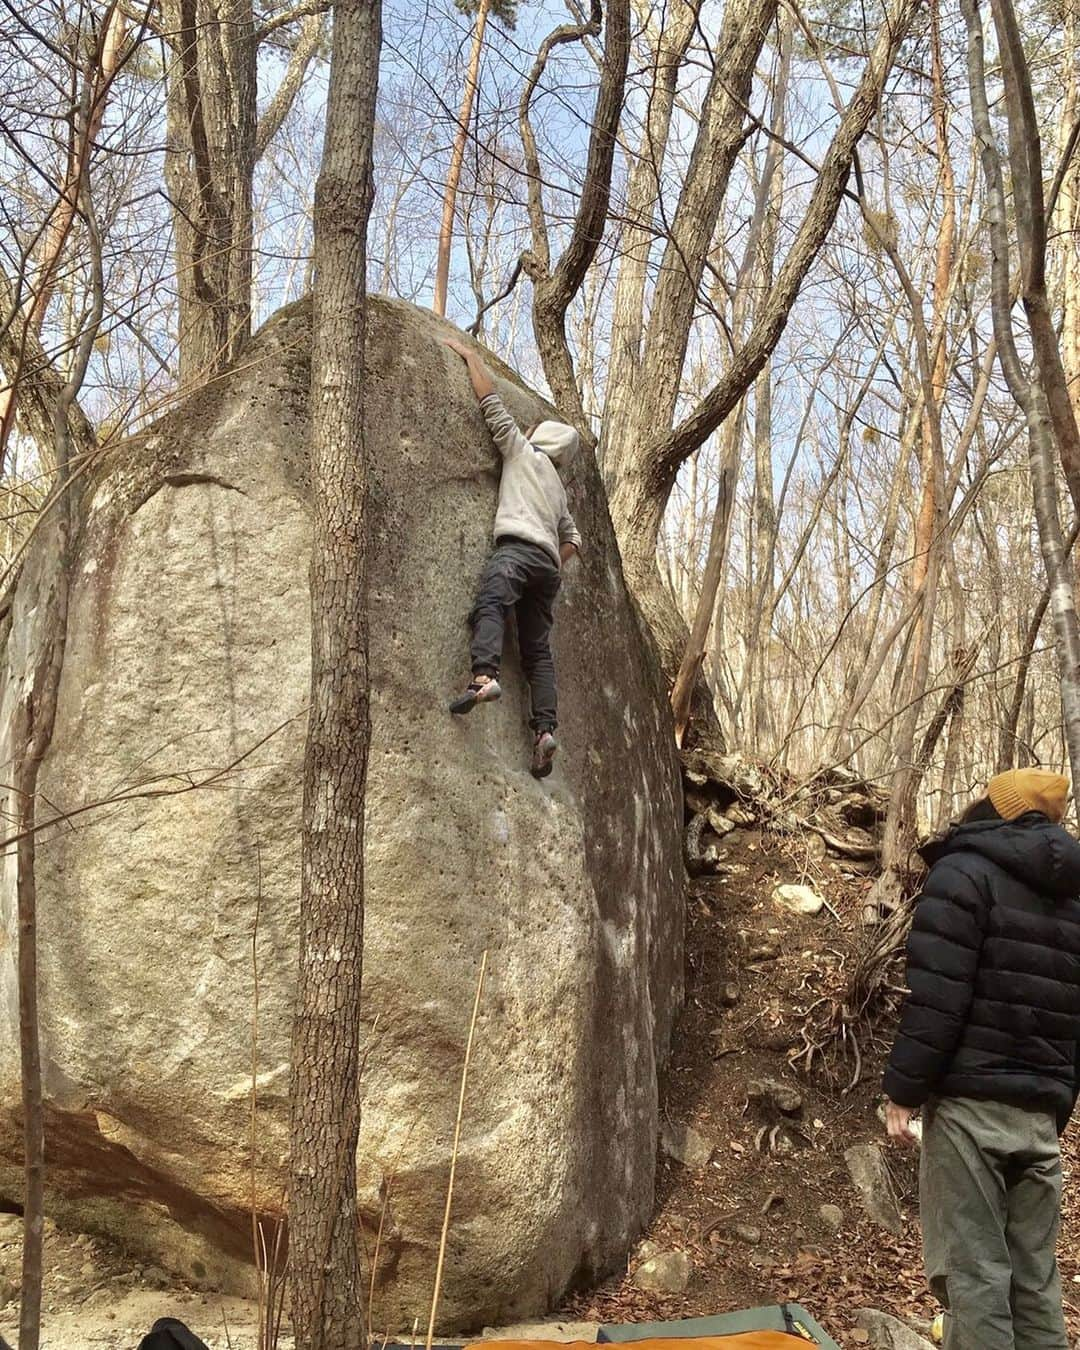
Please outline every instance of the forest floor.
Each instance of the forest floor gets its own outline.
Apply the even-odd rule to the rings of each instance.
[[[664,1085],[663,1116],[670,1125],[691,1127],[713,1151],[709,1162],[690,1168],[659,1151],[655,1217],[622,1274],[568,1300],[558,1314],[567,1322],[587,1324],[684,1318],[791,1300],[803,1304],[844,1349],[866,1344],[865,1333],[854,1329],[855,1312],[872,1306],[918,1326],[937,1311],[922,1278],[917,1212],[916,1150],[884,1146],[905,1226],[897,1238],[866,1215],[848,1173],[843,1154],[850,1145],[885,1140],[878,1113],[880,1076],[892,1028],[887,1011],[874,1033],[860,1032],[858,1082],[853,1046],[834,1043],[815,1056],[810,1074],[791,1060],[821,1035],[822,1019],[839,999],[866,931],[858,922],[868,877],[815,849],[805,836],[783,837],[751,829],[727,836],[726,876],[692,881],[687,906],[686,999]],[[94,1237],[58,1231],[49,1223],[43,1350],[134,1350],[157,1316],[184,1319],[215,1350],[254,1350],[257,1343],[254,1303],[179,1287],[161,1270],[136,1263]],[[1066,1197],[1061,1260],[1071,1335],[1080,1338],[1080,1129],[1066,1137]],[[0,1214],[0,1331],[13,1340],[17,1319],[19,1220]],[[634,1281],[646,1255],[674,1250],[690,1256],[693,1272],[685,1292],[677,1295],[646,1293]],[[795,916],[773,903],[773,887],[788,882],[812,884],[832,907],[813,917]],[[802,1099],[794,1113],[750,1097],[754,1080],[784,1083]]]
[[[917,1150],[888,1144],[879,1112],[881,1076],[894,1024],[887,1010],[877,1028],[860,1030],[858,1082],[854,1049],[837,1042],[816,1056],[810,1075],[791,1067],[835,999],[841,1002],[847,974],[868,931],[858,921],[870,879],[843,863],[809,852],[806,837],[783,837],[754,830],[727,836],[729,875],[692,882],[687,909],[686,1001],[666,1079],[663,1107],[667,1121],[692,1128],[716,1148],[708,1165],[695,1170],[659,1154],[657,1208],[643,1250],[685,1250],[694,1266],[686,1293],[674,1297],[647,1293],[635,1286],[633,1256],[625,1274],[568,1303],[564,1313],[606,1323],[695,1317],[784,1301],[800,1302],[843,1347],[866,1343],[853,1324],[856,1311],[873,1307],[917,1326],[940,1311],[923,1280],[918,1222]],[[897,1238],[866,1215],[844,1162],[847,1147],[881,1141],[904,1219],[903,1235]],[[1065,1212],[1060,1254],[1071,1337],[1080,1335],[1080,1133],[1075,1122],[1065,1140]],[[772,901],[773,889],[784,882],[812,884],[835,911],[811,917],[791,915]],[[767,1113],[748,1091],[754,1080],[777,1079],[796,1089],[804,1104],[794,1118]],[[768,1148],[771,1128],[777,1124],[781,1152]]]

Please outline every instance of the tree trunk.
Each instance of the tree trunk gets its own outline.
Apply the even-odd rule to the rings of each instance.
[[[54,534],[41,649],[26,694],[16,713],[16,745],[20,748],[14,782],[18,831],[16,888],[19,939],[18,972],[25,1176],[23,1265],[20,1316],[20,1350],[37,1350],[40,1334],[40,1311],[43,1271],[45,1137],[38,1012],[36,855],[37,849],[37,794],[39,773],[53,735],[66,650],[73,541],[77,519],[72,460],[71,410],[84,381],[104,312],[104,289],[101,239],[87,179],[84,174],[76,195],[89,245],[91,278],[90,307],[81,331],[68,378],[60,390],[53,409],[56,507],[48,527]]]
[[[742,408],[727,426],[722,441],[721,466],[705,568],[690,630],[671,694],[677,746],[683,746],[692,714],[695,690],[698,685],[724,567],[736,492],[740,445],[744,422]]]
[[[781,336],[795,298],[834,221],[846,186],[856,146],[877,108],[897,50],[918,7],[920,0],[894,0],[856,89],[845,108],[818,175],[810,201],[773,286],[757,305],[747,339],[735,352],[721,378],[678,425],[672,425],[704,261],[745,124],[744,84],[751,79],[773,11],[769,5],[729,6],[714,60],[721,86],[712,103],[708,96],[682,196],[675,212],[635,376],[634,395],[609,391],[609,415],[619,412],[619,425],[610,425],[604,469],[611,486],[609,504],[631,588],[665,653],[663,629],[672,627],[670,615],[665,615],[655,556],[658,529],[680,466],[727,418],[759,374]],[[613,350],[621,338],[613,332]],[[676,661],[684,654],[680,643]]]
[[[336,0],[323,158],[315,195],[315,268],[311,392],[311,446],[313,475],[312,678],[303,801],[299,980],[296,998],[291,1089],[292,1119],[289,1213],[292,1310],[297,1350],[361,1350],[365,1343],[356,1194],[356,1151],[359,1127],[360,1006],[363,936],[363,856],[365,789],[369,741],[366,483],[364,379],[366,232],[373,199],[372,146],[381,36],[379,0]]]
[[[162,0],[162,19],[173,51],[167,74],[167,135],[164,176],[172,205],[178,294],[179,374],[182,385],[195,385],[222,371],[236,358],[251,330],[253,179],[256,154],[256,34],[252,0]]]
[[[528,77],[518,109],[527,176],[531,247],[522,257],[522,265],[533,283],[533,328],[539,354],[553,398],[566,420],[574,422],[588,438],[592,439],[566,334],[566,313],[581,288],[603,236],[607,220],[616,141],[622,111],[630,42],[630,0],[608,0],[601,77],[592,121],[583,186],[567,245],[553,267],[547,216],[543,206],[542,173],[530,116],[531,100],[554,47],[599,33],[603,14],[600,0],[592,0],[589,20],[559,27],[544,40]]]
[[[474,29],[471,53],[445,187],[443,210],[439,234],[433,306],[434,312],[440,316],[445,316],[449,273],[457,195],[479,75],[484,35],[492,0],[479,0]]]
[[[968,36],[968,64],[973,123],[987,190],[992,257],[991,288],[992,313],[1001,366],[1014,401],[1024,414],[1027,424],[1035,512],[1051,598],[1060,667],[1063,717],[1073,782],[1080,782],[1080,627],[1059,512],[1055,452],[1066,453],[1060,442],[1055,448],[1055,429],[1044,385],[1053,375],[1037,360],[1037,377],[1029,377],[1022,365],[1013,330],[1006,206],[1000,155],[993,131],[986,89],[982,25],[976,0],[961,0]],[[1013,181],[1018,194],[1018,227],[1026,241],[1022,250],[1025,288],[1037,290],[1046,259],[1037,255],[1045,246],[1045,235],[1036,214],[1042,198],[1041,165],[1037,135],[1032,140],[1029,127],[1013,125],[1012,138],[1024,140],[1023,151],[1014,154]],[[1013,81],[1026,82],[1026,68],[1014,52],[1004,68],[1010,124],[1021,117],[1016,108],[1023,101],[1020,92],[1009,88]],[[1019,223],[1019,201],[1023,198],[1032,208],[1032,218]]]

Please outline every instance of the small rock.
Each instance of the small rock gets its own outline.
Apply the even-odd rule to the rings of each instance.
[[[844,1153],[845,1162],[864,1208],[868,1216],[898,1237],[903,1232],[903,1225],[888,1169],[881,1147],[875,1143],[851,1145]]]
[[[93,1278],[97,1271],[96,1263],[92,1261],[85,1261],[80,1268],[80,1276],[87,1279]]]
[[[747,1245],[754,1246],[760,1244],[762,1236],[761,1231],[757,1226],[746,1224],[737,1224],[732,1227],[731,1231],[737,1240]]]
[[[864,1342],[880,1350],[933,1350],[932,1344],[904,1323],[885,1313],[871,1309],[862,1309],[856,1315],[856,1327],[867,1334],[868,1339]]]
[[[657,1255],[661,1253],[662,1249],[657,1243],[649,1240],[644,1240],[638,1246],[636,1250],[636,1257],[639,1262],[645,1262]]]
[[[727,816],[711,805],[705,812],[709,827],[721,838],[732,833],[736,828],[736,823]]]
[[[681,1251],[669,1251],[652,1257],[636,1269],[632,1282],[642,1290],[659,1293],[680,1294],[686,1290],[692,1273],[692,1264],[688,1255]]]
[[[161,1290],[169,1286],[170,1278],[164,1270],[155,1266],[147,1266],[142,1273],[142,1281],[153,1289]]]
[[[726,1007],[732,1007],[739,1003],[740,997],[740,993],[738,985],[733,982],[727,982],[722,988],[720,997],[722,1004]]]
[[[20,1215],[5,1213],[0,1213],[0,1243],[13,1242],[22,1242],[23,1221]]]
[[[838,1232],[844,1223],[844,1215],[842,1209],[837,1205],[826,1203],[819,1208],[819,1215],[826,1227],[834,1232]]]
[[[737,802],[724,809],[724,815],[733,826],[747,826],[753,824],[756,818],[754,812]]]
[[[753,1080],[748,1084],[747,1095],[751,1101],[759,1102],[784,1114],[794,1116],[802,1110],[803,1102],[802,1096],[793,1086],[778,1079],[767,1078]]]
[[[20,1298],[20,1283],[10,1278],[0,1278],[0,1308],[14,1303]]]
[[[707,1166],[714,1151],[715,1145],[691,1127],[665,1121],[661,1130],[661,1146],[664,1152],[687,1168],[698,1170]]]
[[[819,914],[824,906],[824,900],[812,887],[801,885],[786,884],[775,887],[772,897],[775,904],[795,914],[811,916]]]
[[[756,943],[750,946],[747,953],[749,963],[763,962],[776,960],[780,954],[780,948],[778,943],[766,940],[766,941]]]

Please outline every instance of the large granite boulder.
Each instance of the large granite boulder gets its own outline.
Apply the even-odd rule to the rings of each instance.
[[[586,548],[564,583],[557,624],[563,746],[554,776],[541,783],[528,776],[527,708],[515,661],[507,661],[504,702],[454,721],[444,705],[467,671],[466,614],[489,544],[498,466],[459,359],[439,344],[447,325],[403,303],[373,301],[370,327],[373,741],[368,786],[365,993],[368,1033],[359,1175],[366,1235],[383,1219],[376,1326],[402,1326],[427,1313],[440,1230],[463,1051],[482,951],[490,962],[467,1103],[442,1306],[444,1327],[472,1327],[542,1312],[572,1282],[615,1266],[651,1211],[657,1129],[657,1077],[681,993],[682,937],[679,781],[663,687],[628,600],[597,469],[585,455],[569,489]],[[291,1000],[296,956],[300,789],[309,670],[309,467],[305,448],[309,308],[298,304],[269,321],[232,375],[195,395],[140,438],[111,453],[90,479],[55,737],[41,776],[43,812],[110,802],[46,833],[39,852],[42,1006],[51,1210],[59,1219],[112,1235],[194,1281],[238,1289],[251,1283],[251,1211],[280,1216],[286,1171]],[[20,1195],[13,860],[7,857],[0,911],[0,1201]],[[31,549],[16,594],[0,665],[3,762],[11,764],[10,720],[38,640],[44,549]],[[544,416],[545,405],[499,366],[505,401],[524,424]]]

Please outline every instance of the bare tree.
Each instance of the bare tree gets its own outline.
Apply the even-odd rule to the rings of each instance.
[[[1060,515],[1056,465],[1060,462],[1076,502],[1080,481],[1075,453],[1076,424],[1046,293],[1046,221],[1040,136],[1031,93],[1030,76],[1009,0],[995,0],[993,12],[1001,49],[1020,262],[1021,292],[1028,317],[1034,358],[1033,371],[1025,371],[1013,328],[1006,204],[1001,159],[991,121],[986,86],[982,23],[976,0],[961,0],[968,33],[968,64],[973,120],[987,192],[992,255],[992,315],[1001,366],[1011,393],[1026,418],[1035,512],[1051,598],[1061,676],[1061,701],[1073,780],[1080,781],[1080,627]]]
[[[599,34],[602,20],[600,0],[592,0],[589,20],[560,26],[545,38],[524,87],[520,108],[520,122],[527,177],[531,248],[523,255],[522,264],[533,283],[533,328],[545,375],[557,404],[587,432],[585,412],[566,333],[566,314],[579,292],[602,239],[608,212],[617,133],[621,114],[630,46],[630,0],[608,0],[601,78],[590,133],[583,186],[569,240],[557,263],[553,263],[549,231],[544,209],[540,163],[530,116],[531,102],[554,48]]]
[[[666,664],[673,673],[685,649],[685,631],[672,624],[671,608],[659,590],[655,551],[660,522],[679,469],[733,411],[757,377],[782,334],[799,288],[830,230],[844,194],[855,148],[878,106],[894,57],[918,6],[918,0],[894,0],[817,175],[810,202],[772,286],[759,300],[745,341],[736,349],[719,379],[678,422],[682,369],[706,261],[737,152],[747,134],[748,99],[753,71],[776,9],[771,0],[729,4],[712,58],[713,70],[684,184],[670,224],[647,324],[639,317],[629,318],[631,332],[613,332],[612,346],[623,355],[618,386],[613,362],[602,452],[610,489],[610,504],[629,583],[657,635]],[[658,148],[646,146],[657,164]]]
[[[458,0],[459,8],[465,10],[476,6],[470,58],[466,75],[462,100],[447,173],[438,243],[433,308],[436,315],[445,315],[458,190],[478,83],[485,31],[488,18],[490,14],[511,29],[516,21],[516,4],[503,0]]]
[[[296,98],[319,41],[318,12],[329,7],[327,0],[291,7],[258,25],[251,0],[162,0],[162,24],[172,56],[166,70],[167,141],[164,173],[173,211],[180,383],[189,387],[218,373],[233,362],[251,333],[253,246],[253,183],[256,166]],[[257,117],[257,64],[260,47],[302,21],[286,72],[260,123]]]
[[[292,1123],[289,1210],[292,1310],[297,1350],[357,1350],[365,1344],[356,1195],[356,1154],[359,1126],[360,1003],[363,943],[363,859],[365,788],[369,740],[365,393],[364,368],[367,224],[374,196],[372,158],[381,33],[379,0],[335,0],[323,159],[316,191],[311,401],[311,447],[313,472],[312,683],[304,781],[299,969],[291,1081]]]

